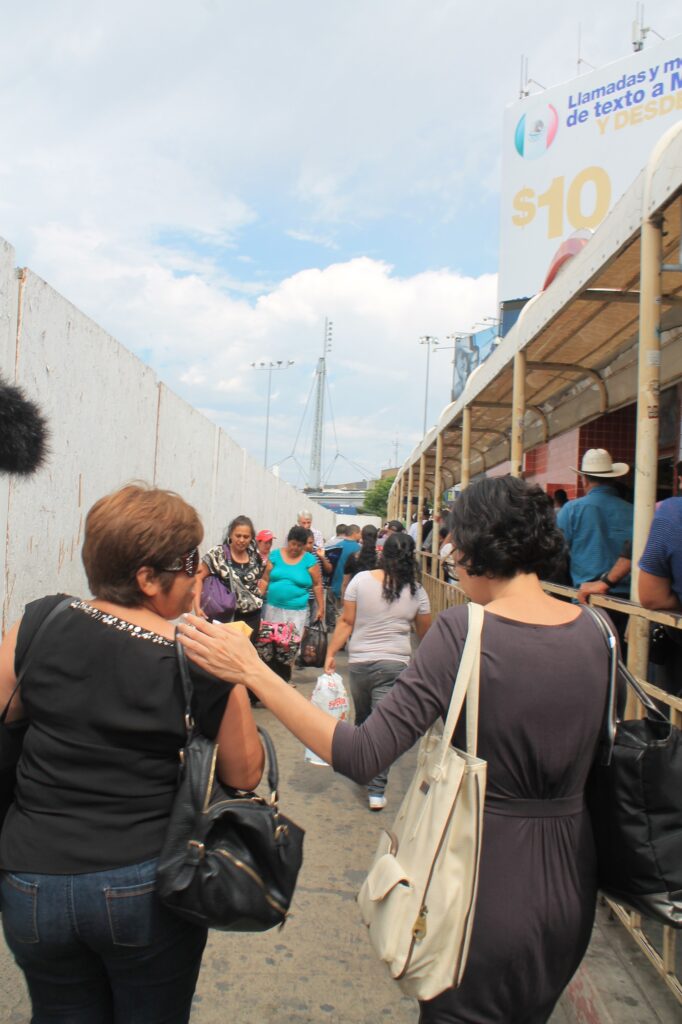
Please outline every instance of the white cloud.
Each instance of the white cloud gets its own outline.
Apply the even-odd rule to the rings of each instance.
[[[290,229],[286,231],[287,235],[297,241],[306,242],[321,246],[333,250],[338,250],[339,246],[329,237],[318,235],[305,231]]]
[[[205,373],[201,368],[194,366],[190,366],[186,372],[181,374],[179,379],[182,384],[186,384],[189,387],[197,387],[205,384],[207,379]]]
[[[130,348],[145,356],[165,380],[218,421],[253,452],[262,450],[266,379],[248,366],[257,359],[295,359],[295,366],[278,376],[271,398],[271,446],[274,459],[290,452],[322,343],[325,315],[335,322],[329,377],[340,445],[359,463],[386,464],[397,433],[404,457],[420,435],[426,354],[416,340],[425,333],[446,337],[495,312],[495,239],[477,216],[498,190],[502,107],[517,97],[520,54],[529,55],[531,76],[549,85],[574,76],[579,22],[585,59],[599,66],[628,53],[631,15],[618,0],[578,0],[563,10],[525,0],[495,7],[450,0],[350,0],[330,5],[314,0],[219,2],[69,0],[67,5],[38,0],[5,10],[0,41],[0,234],[16,246],[19,261],[30,266]],[[450,354],[432,355],[430,419],[434,419],[449,397]],[[679,31],[679,0],[650,0],[646,20],[665,36]],[[444,224],[451,235],[451,251],[428,252],[429,231],[444,237]],[[295,241],[319,246],[314,265],[301,269],[300,256],[311,251]],[[421,239],[420,257],[409,264],[413,234]]]
[[[398,434],[405,455],[420,435],[424,380],[424,352],[416,341],[425,330],[443,337],[495,310],[496,275],[472,279],[442,269],[401,279],[385,264],[365,258],[293,274],[252,304],[224,292],[197,276],[176,277],[167,269],[132,252],[118,262],[93,239],[62,238],[54,252],[54,281],[68,295],[79,289],[85,309],[103,303],[102,283],[106,282],[106,301],[113,323],[105,317],[105,326],[135,351],[147,353],[165,380],[196,406],[210,409],[212,417],[227,427],[238,442],[258,452],[264,429],[266,374],[250,371],[251,361],[293,359],[296,364],[286,371],[275,371],[271,405],[271,453],[275,460],[291,451],[322,344],[325,315],[334,321],[333,343],[328,362],[337,435],[343,454],[377,469],[387,461],[393,439]],[[431,419],[446,405],[450,383],[449,354],[432,356]],[[60,270],[55,259],[71,244],[71,257]],[[305,453],[310,439],[310,426],[303,429],[299,451]],[[85,260],[88,265],[87,287],[79,280]],[[332,445],[332,429],[327,430],[327,445]]]
[[[244,382],[240,376],[230,378],[220,379],[215,383],[215,388],[218,392],[227,394],[239,392],[244,389]]]

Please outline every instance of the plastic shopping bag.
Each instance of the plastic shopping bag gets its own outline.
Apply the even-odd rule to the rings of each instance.
[[[318,677],[311,698],[311,703],[340,720],[348,719],[349,705],[348,697],[341,676],[337,673],[328,674],[324,673]],[[306,747],[305,756],[305,761],[312,764],[324,766],[328,763],[318,757],[314,752]]]

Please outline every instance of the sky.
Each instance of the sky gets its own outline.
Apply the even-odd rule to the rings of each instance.
[[[503,4],[489,0],[140,0],[29,0],[24,5],[0,3],[0,235],[15,247],[17,263],[31,268],[147,363],[171,388],[217,423],[258,459],[264,458],[267,373],[253,370],[250,363],[293,360],[293,366],[272,374],[268,463],[298,487],[306,484],[312,432],[312,386],[328,319],[332,322],[323,464],[325,483],[356,480],[404,460],[422,436],[426,375],[424,336],[437,337],[443,350],[431,354],[426,423],[433,424],[449,401],[452,354],[448,337],[496,315],[501,137],[504,107],[518,98],[521,56],[528,57],[530,77],[547,88],[576,76],[578,54],[597,68],[630,54],[635,3],[619,0]],[[682,32],[680,0],[649,0],[644,22],[666,39]]]

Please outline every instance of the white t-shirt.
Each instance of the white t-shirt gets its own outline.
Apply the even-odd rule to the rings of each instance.
[[[310,527],[313,534],[315,548],[318,549],[324,546],[323,536],[320,530],[314,527]]]
[[[356,616],[352,634],[348,645],[349,663],[385,660],[394,660],[408,663],[411,656],[410,632],[412,623],[418,614],[430,614],[430,601],[423,587],[419,585],[413,597],[408,586],[404,587],[398,599],[392,602],[386,601],[382,593],[382,584],[373,576],[371,571],[362,571],[351,579],[345,591],[344,601],[356,603]]]

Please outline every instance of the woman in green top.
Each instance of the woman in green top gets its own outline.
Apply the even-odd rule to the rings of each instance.
[[[324,606],[320,568],[316,557],[305,550],[307,531],[304,527],[294,526],[288,533],[286,546],[271,552],[266,572],[270,575],[262,617],[263,622],[293,622],[297,633],[302,635],[306,622],[309,596],[312,588],[317,604],[316,620],[320,618]],[[270,666],[287,682],[291,675],[291,663],[285,665],[274,663]],[[293,650],[291,661],[296,654]]]

